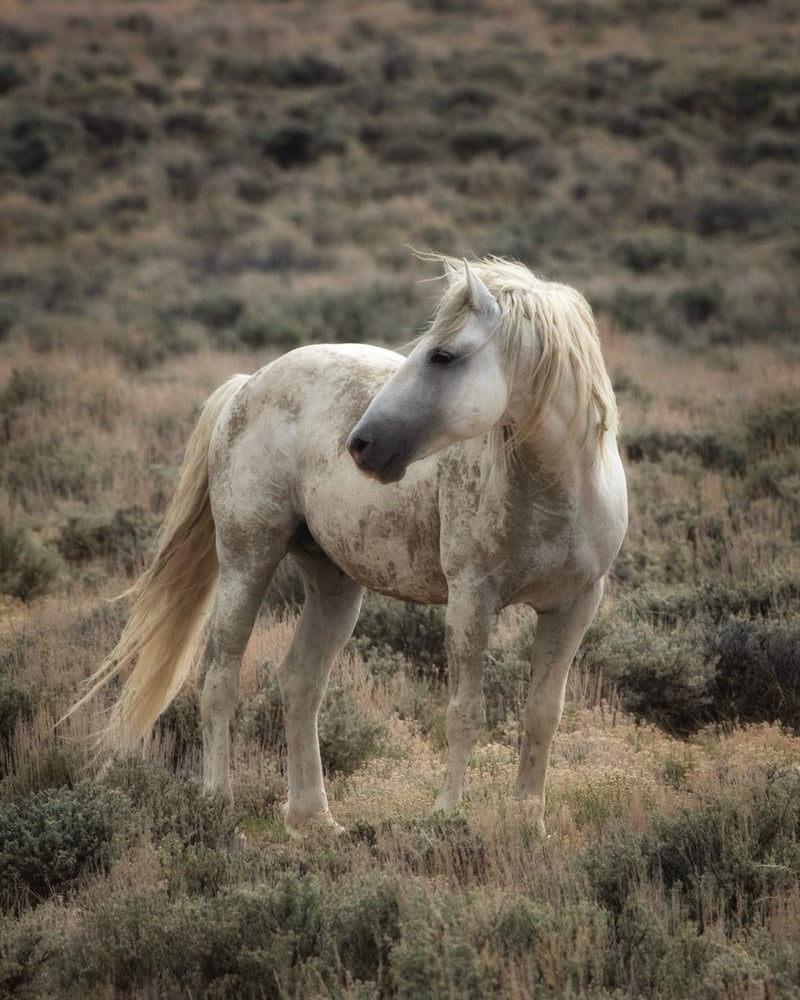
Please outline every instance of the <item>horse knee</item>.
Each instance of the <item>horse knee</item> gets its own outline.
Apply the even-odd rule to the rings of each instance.
[[[448,706],[446,724],[448,745],[464,744],[471,747],[476,741],[485,721],[485,710],[482,696],[467,699],[453,699]]]
[[[560,694],[547,692],[528,700],[524,713],[524,729],[526,734],[531,742],[538,745],[549,744],[555,733],[559,724],[563,708],[563,700]]]

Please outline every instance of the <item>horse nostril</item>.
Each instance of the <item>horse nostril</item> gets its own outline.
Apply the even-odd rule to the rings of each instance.
[[[356,458],[362,455],[368,447],[370,442],[360,437],[352,437],[348,443],[348,448],[352,456]]]

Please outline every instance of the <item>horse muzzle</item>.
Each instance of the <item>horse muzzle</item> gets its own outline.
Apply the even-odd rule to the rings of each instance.
[[[349,437],[346,446],[353,460],[360,471],[384,484],[398,482],[404,477],[409,462],[401,453],[384,448],[375,440],[370,439],[357,432],[357,427]]]

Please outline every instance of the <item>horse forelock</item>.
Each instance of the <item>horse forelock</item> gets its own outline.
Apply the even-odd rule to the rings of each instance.
[[[569,378],[575,395],[575,413],[570,430],[577,435],[585,425],[583,417],[593,407],[596,417],[598,447],[604,431],[616,436],[618,428],[617,407],[612,385],[603,358],[599,335],[591,308],[585,298],[576,290],[566,285],[538,278],[522,264],[497,257],[489,257],[469,262],[470,266],[497,300],[501,311],[499,334],[502,339],[504,364],[509,385],[518,388],[522,379],[529,408],[509,434],[499,436],[505,452],[512,451],[526,440],[535,438],[551,406]],[[428,329],[420,338],[441,347],[456,337],[467,321],[471,307],[462,262],[444,255],[431,254],[426,256],[444,264],[447,286]],[[522,358],[530,359],[523,371]]]

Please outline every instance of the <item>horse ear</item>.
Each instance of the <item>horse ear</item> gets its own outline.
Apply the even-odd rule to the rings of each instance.
[[[444,277],[449,281],[457,275],[457,270],[451,258],[446,257],[442,257],[443,271]]]
[[[473,310],[483,316],[488,320],[494,323],[500,318],[500,308],[498,302],[480,278],[470,268],[468,262],[464,259],[465,274],[468,293]]]

